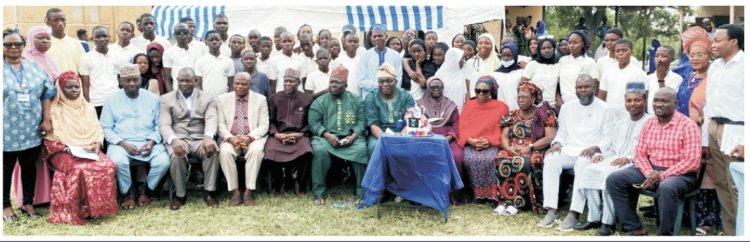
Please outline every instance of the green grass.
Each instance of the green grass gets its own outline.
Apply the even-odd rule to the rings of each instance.
[[[86,225],[49,224],[46,219],[31,219],[16,210],[20,220],[14,223],[4,222],[4,235],[9,236],[209,236],[411,236],[594,236],[596,230],[565,232],[560,232],[553,228],[546,229],[535,226],[544,215],[527,212],[520,212],[514,217],[496,216],[491,213],[492,207],[488,204],[470,204],[450,207],[448,223],[444,223],[442,214],[436,210],[427,208],[382,208],[382,218],[377,218],[377,207],[361,210],[331,207],[333,203],[353,199],[349,186],[341,185],[333,188],[325,206],[313,206],[311,197],[286,195],[281,197],[262,193],[256,197],[257,207],[228,207],[229,197],[225,194],[220,197],[221,203],[220,208],[208,208],[200,198],[201,193],[190,191],[187,204],[177,211],[171,211],[168,207],[168,196],[155,201],[148,207],[140,207],[130,211],[122,211],[113,217],[88,220]],[[656,229],[654,219],[646,218],[642,219],[651,235],[655,235]],[[641,205],[653,203],[650,198],[641,197]],[[48,214],[48,206],[37,209],[44,214]],[[568,212],[563,211],[560,219]]]

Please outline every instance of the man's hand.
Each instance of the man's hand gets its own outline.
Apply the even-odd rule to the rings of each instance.
[[[339,145],[339,141],[338,137],[337,137],[329,132],[324,132],[323,136],[324,136],[329,143],[334,147],[338,147]]]
[[[179,139],[176,138],[172,140],[171,146],[176,157],[184,157],[187,155],[188,151],[188,147],[187,143]]]
[[[207,157],[218,151],[219,148],[215,141],[210,137],[204,137],[202,142],[201,149],[200,151],[202,156]]]
[[[344,142],[339,146],[343,147],[347,147],[351,145],[355,141],[357,137],[356,133],[352,133],[352,134],[348,136],[343,139]]]
[[[731,153],[730,153],[732,157],[735,157],[739,159],[740,160],[744,160],[744,145],[740,145],[742,144],[738,145],[733,149]]]
[[[51,119],[44,119],[41,124],[42,131],[46,133],[44,134],[50,134],[53,132],[53,128],[52,124]]]
[[[598,163],[601,162],[604,158],[604,156],[600,154],[593,156],[591,160],[593,164],[594,163]]]
[[[151,154],[153,146],[155,145],[155,141],[149,140],[141,149],[140,151],[142,156],[148,156]]]
[[[581,152],[579,155],[579,156],[587,158],[591,158],[594,154],[598,152],[599,149],[595,146],[582,150]]]
[[[284,141],[288,139],[288,134],[280,133],[276,133],[275,135],[274,133],[274,138],[283,143],[284,143]]]
[[[116,144],[126,150],[126,152],[132,156],[137,156],[139,153],[139,149],[135,146],[131,144],[124,141],[121,141]]]
[[[548,150],[545,155],[551,155],[555,153],[559,153],[561,151],[561,147],[563,147],[558,143],[554,143]]]
[[[642,185],[642,189],[647,189],[656,184],[660,181],[660,179],[659,172],[654,170],[650,172],[652,173],[647,174],[645,182]]]
[[[622,157],[623,158],[619,158],[612,161],[611,164],[612,166],[616,166],[621,167],[630,163],[630,160],[628,158]]]
[[[701,151],[701,155],[703,160],[709,160],[711,158],[710,151],[708,147],[702,147]]]
[[[657,80],[664,80],[668,73],[669,63],[668,63],[665,61],[660,61],[657,63],[656,70],[656,74]]]

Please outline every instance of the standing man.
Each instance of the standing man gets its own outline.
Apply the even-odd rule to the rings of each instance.
[[[190,39],[191,39],[187,25],[184,23],[177,23],[173,29],[174,33],[173,33],[177,41],[177,45],[169,47],[170,48],[165,47],[166,50],[162,56],[162,63],[163,65],[162,74],[164,78],[165,86],[167,92],[177,89],[177,82],[174,78],[182,68],[189,67],[194,69],[194,64],[197,59],[203,56],[204,52],[189,45]]]
[[[375,47],[363,53],[358,68],[358,83],[362,91],[362,97],[363,101],[370,92],[377,92],[378,87],[377,78],[378,68],[384,63],[389,63],[397,71],[396,76],[401,77],[403,72],[400,54],[394,50],[386,47],[385,45],[386,37],[386,26],[382,24],[377,24],[371,28],[372,34],[370,40],[375,46]],[[399,79],[396,86],[401,87],[401,80]]]
[[[229,28],[228,17],[224,13],[220,13],[215,16],[213,24],[213,28],[219,33],[221,42],[221,46],[220,53],[228,58],[231,54],[231,50],[229,46],[229,41],[228,28]],[[207,41],[207,38],[203,39]]]
[[[77,31],[77,35],[80,42],[85,52],[89,52],[89,42],[88,44],[89,37],[86,30],[84,29],[80,29]]]
[[[617,67],[602,73],[599,85],[600,90],[598,96],[601,100],[605,100],[610,106],[614,108],[618,119],[624,118],[628,116],[623,97],[625,93],[627,83],[632,82],[637,82],[645,84],[647,79],[646,73],[636,65],[631,64],[632,50],[633,45],[631,41],[625,39],[621,39],[614,44],[615,48],[615,57],[617,61]]]
[[[219,33],[213,29],[207,32],[205,41],[209,48],[209,53],[202,56],[195,63],[195,71],[197,82],[197,86],[210,96],[215,98],[233,89],[232,83],[235,73],[234,64],[230,58],[220,53],[220,45],[222,45]]]
[[[260,38],[262,37],[259,31],[255,29],[251,29],[253,30],[250,30],[247,37],[248,37],[248,43],[252,50],[256,53],[261,53]]]
[[[188,44],[189,48],[193,48],[198,49],[201,51],[201,55],[207,54],[208,50],[208,49],[205,43],[203,41],[206,39],[202,36],[196,39],[195,32],[196,29],[195,22],[193,19],[189,17],[185,17],[180,20],[179,23],[183,23],[187,25],[188,27],[188,32],[190,37],[188,40]]]
[[[257,57],[257,71],[264,73],[270,77],[276,78],[276,74],[275,69],[272,64],[273,56],[271,55],[273,47],[273,43],[270,37],[262,36],[259,41],[260,48],[260,52],[253,51]]]
[[[271,57],[274,57],[281,54],[283,47],[281,41],[281,34],[287,32],[288,32],[286,28],[282,26],[277,26],[274,30],[273,40],[274,46],[271,53]]]
[[[272,95],[269,79],[267,75],[259,70],[256,63],[257,58],[255,52],[251,50],[246,50],[241,53],[241,58],[244,70],[249,74],[252,81],[251,90],[266,97],[268,99],[270,99]],[[239,78],[237,74],[235,79]]]
[[[157,26],[153,15],[149,13],[143,13],[139,18],[138,24],[140,32],[141,30],[143,35],[135,37],[130,42],[142,53],[147,53],[147,45],[153,42],[158,42],[164,49],[168,49],[171,47],[171,43],[165,38],[157,35],[153,32]]]
[[[234,67],[235,73],[245,71],[241,61],[241,54],[245,47],[245,42],[244,38],[240,35],[239,34],[235,34],[230,37],[230,44],[231,54],[230,59],[232,60]]]
[[[359,48],[359,37],[355,34],[350,33],[343,37],[343,43],[345,54],[336,59],[330,66],[336,67],[342,65],[347,69],[349,74],[348,79],[346,90],[357,96],[361,96],[361,90],[358,83],[358,73],[357,69],[359,65],[360,56],[357,51]]]
[[[671,70],[670,65],[674,61],[675,51],[670,45],[662,45],[655,51],[655,60],[657,64],[655,72],[647,76],[646,89],[651,90],[648,94],[647,105],[649,115],[654,113],[652,102],[656,91],[661,88],[665,87],[669,87],[673,89],[678,90],[683,81],[683,77]]]
[[[235,86],[235,91],[220,95],[217,99],[219,122],[218,130],[221,143],[219,156],[221,167],[228,184],[228,189],[232,195],[229,206],[238,206],[241,202],[246,206],[256,205],[251,193],[256,189],[257,176],[264,154],[264,148],[269,128],[269,116],[267,102],[264,96],[250,91],[251,82],[249,74],[242,72],[237,75]],[[245,190],[242,194],[238,185],[238,175],[236,162],[237,156],[245,156]]]
[[[175,197],[171,200],[170,210],[178,210],[186,201],[186,180],[188,173],[188,157],[201,159],[204,176],[204,188],[206,192],[204,200],[209,207],[218,207],[219,203],[217,199],[216,184],[216,179],[218,175],[218,146],[213,138],[216,133],[218,120],[216,104],[214,99],[195,87],[196,83],[195,75],[192,69],[187,67],[180,70],[177,77],[179,89],[161,96],[159,127],[162,137],[166,138],[167,150],[170,157],[170,172],[175,188]]]
[[[115,53],[118,57],[118,65],[123,66],[128,64],[132,64],[133,59],[136,54],[142,52],[138,49],[132,44],[131,45],[131,40],[134,36],[134,31],[135,27],[131,22],[125,21],[118,25],[117,34],[117,42],[109,45],[108,47],[111,52]]]
[[[162,178],[169,169],[169,157],[163,144],[158,125],[160,112],[160,102],[159,97],[140,87],[141,83],[140,72],[137,65],[133,64],[119,68],[120,82],[123,88],[107,99],[104,105],[100,120],[105,135],[105,139],[109,144],[106,154],[117,165],[117,176],[119,191],[124,200],[122,204],[123,209],[135,209],[135,192],[131,186],[132,182],[130,168],[130,160],[136,160],[151,164],[147,178],[147,185],[138,198],[138,205],[147,206],[151,202],[150,198]]]
[[[309,74],[318,69],[318,65],[316,61],[316,54],[317,50],[313,51],[313,42],[312,35],[307,33],[301,33],[299,36],[300,46],[301,52],[296,55],[299,60],[301,61],[302,65],[300,69],[301,72],[306,73],[302,80],[302,87],[306,87],[306,78]],[[330,53],[329,55],[329,64],[330,62]]]
[[[117,73],[120,65],[118,57],[114,52],[110,51],[107,45],[110,39],[107,29],[102,25],[94,27],[92,31],[95,43],[95,49],[85,54],[80,61],[79,72],[82,84],[82,92],[85,99],[95,107],[98,117],[100,117],[102,112],[102,107],[105,103],[105,100],[119,91]]]
[[[705,104],[704,109],[704,122],[702,128],[702,144],[704,152],[708,152],[710,159],[705,170],[713,175],[722,212],[721,216],[725,234],[730,235],[736,235],[736,223],[738,194],[729,174],[729,162],[744,157],[744,144],[738,145],[728,154],[721,151],[723,131],[727,125],[744,126],[744,27],[734,24],[727,24],[719,27],[716,31],[712,45],[712,51],[717,58],[708,69],[708,79]]]
[[[45,23],[52,29],[51,47],[47,52],[57,65],[58,73],[62,73],[66,71],[72,71],[77,72],[80,66],[80,58],[86,53],[78,40],[65,34],[66,21],[66,17],[63,11],[58,8],[52,8],[46,11]]]
[[[280,38],[280,42],[283,48],[281,53],[275,57],[273,57],[272,64],[276,74],[275,76],[269,76],[271,85],[274,93],[283,91],[283,76],[286,69],[291,68],[298,70],[302,76],[308,76],[305,68],[305,60],[300,58],[300,56],[293,53],[294,42],[294,38],[292,34],[287,32],[281,34]],[[302,91],[302,85],[298,88]]]

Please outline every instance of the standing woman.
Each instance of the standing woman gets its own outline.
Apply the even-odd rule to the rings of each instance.
[[[463,45],[466,40],[465,36],[462,34],[458,34],[454,36],[451,43],[453,48],[462,48]]]
[[[445,56],[447,52],[450,47],[445,43],[443,42],[439,42],[433,47],[432,60],[436,67],[436,69],[439,69],[444,62],[445,60]]]
[[[23,57],[36,63],[42,67],[51,77],[54,81],[58,75],[58,66],[46,52],[51,48],[51,29],[46,26],[36,26],[29,29],[27,36],[33,42],[23,51]]]
[[[405,68],[402,77],[402,83],[410,83],[409,89],[403,88],[409,91],[413,99],[417,100],[421,98],[425,91],[427,79],[433,76],[437,69],[435,65],[432,61],[427,59],[425,43],[419,39],[414,39],[409,46],[409,52],[412,58],[410,59],[403,59],[405,63],[405,67],[409,66],[409,69]]]
[[[157,95],[161,94],[159,90],[159,83],[152,71],[153,64],[150,58],[146,54],[142,53],[137,53],[134,57],[131,64],[135,64],[138,66],[141,76],[142,83],[141,88],[149,91]]]
[[[55,170],[51,197],[49,223],[58,223],[83,224],[88,217],[98,218],[113,215],[119,211],[115,195],[115,177],[116,171],[115,164],[101,150],[104,137],[103,131],[97,119],[95,108],[85,100],[81,94],[81,81],[75,72],[68,71],[61,74],[56,82],[61,93],[56,96],[51,104],[50,111],[54,133],[48,133],[45,137],[45,155],[44,160],[49,160]],[[68,146],[77,146],[95,152],[98,159],[92,160],[73,156],[70,152]]]
[[[580,74],[587,74],[589,75],[598,82],[600,75],[596,61],[587,55],[587,51],[590,47],[590,42],[585,31],[579,30],[573,30],[569,36],[568,40],[568,44],[571,54],[560,58],[559,63],[560,76],[559,81],[559,90],[561,98],[557,99],[555,103],[558,110],[563,103],[566,102],[577,100],[575,84]]]
[[[42,216],[35,211],[33,204],[35,192],[36,166],[41,150],[42,134],[53,132],[51,118],[49,113],[50,101],[56,94],[55,83],[41,66],[31,61],[22,59],[22,49],[26,43],[19,33],[13,32],[3,32],[3,55],[4,59],[3,82],[3,206],[3,220],[18,220],[11,206],[10,195],[11,176],[16,162],[21,165],[21,184],[23,188],[23,200],[21,210],[24,214],[34,217]]]
[[[496,50],[495,49],[495,38],[489,33],[483,33],[478,39],[477,52],[476,57],[469,62],[467,62],[468,66],[475,72],[472,76],[467,76],[470,80],[474,80],[473,76],[490,76],[494,71],[500,67],[500,61]],[[473,90],[476,83],[472,82],[469,91],[471,97],[475,96]]]
[[[434,75],[434,77],[439,78],[443,85],[443,90],[442,94],[456,104],[459,113],[461,111],[467,99],[467,95],[468,81],[462,71],[465,62],[463,57],[464,52],[458,48],[450,48],[446,53],[444,62]]]
[[[537,48],[537,57],[527,65],[523,72],[521,82],[530,81],[543,91],[544,101],[548,102],[550,105],[555,106],[556,100],[557,90],[559,79],[560,71],[557,59],[555,55],[555,41],[550,38],[540,39]]]
[[[559,62],[559,59],[570,54],[570,49],[568,45],[568,36],[562,36],[564,37],[559,40],[557,59]]]
[[[401,53],[403,50],[403,45],[401,39],[395,36],[392,36],[388,38],[386,42],[386,47],[388,47],[394,50],[399,53]]]
[[[514,111],[518,109],[518,105],[516,99],[518,86],[521,80],[523,71],[519,64],[519,60],[518,49],[514,43],[506,43],[501,50],[501,66],[492,75],[496,80],[498,84],[498,99],[507,105],[508,105],[509,111]]]
[[[164,49],[162,45],[156,42],[153,42],[147,46],[147,54],[151,62],[151,71],[154,75],[154,77],[158,82],[158,86],[159,94],[166,94],[166,88],[163,75],[162,76],[162,71],[163,67],[162,58],[164,51]]]

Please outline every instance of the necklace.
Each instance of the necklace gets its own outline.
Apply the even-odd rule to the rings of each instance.
[[[705,80],[704,78],[700,77],[698,72],[695,72],[691,77],[689,82],[688,83],[688,89],[692,90],[693,89],[702,83],[703,80]]]

